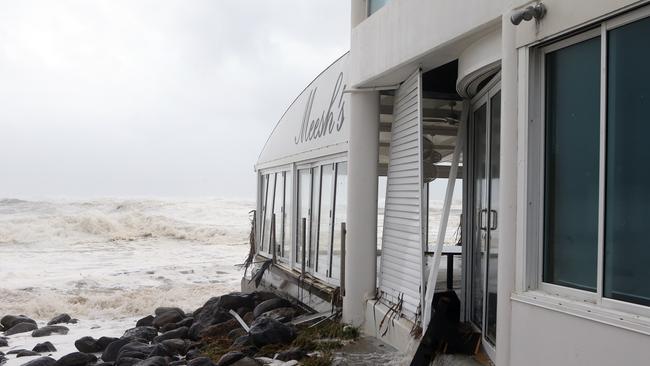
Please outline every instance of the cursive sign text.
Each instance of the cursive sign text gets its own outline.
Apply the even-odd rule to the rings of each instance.
[[[343,92],[345,89],[343,82],[343,73],[341,72],[338,77],[334,86],[328,107],[315,119],[311,119],[313,103],[317,92],[317,87],[310,91],[304,111],[301,124],[300,129],[294,139],[295,144],[297,144],[313,140],[334,132],[334,129],[339,132],[343,125],[345,117],[344,110]]]

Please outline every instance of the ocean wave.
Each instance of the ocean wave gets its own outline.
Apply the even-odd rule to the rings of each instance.
[[[0,314],[24,314],[36,319],[48,319],[65,311],[75,317],[86,319],[116,319],[151,314],[155,308],[162,306],[177,306],[186,311],[192,311],[205,303],[210,297],[237,290],[237,285],[230,283],[220,285],[211,284],[188,286],[189,285],[167,288],[147,288],[113,291],[77,291],[68,293],[56,290],[30,288],[18,290],[0,289]]]
[[[0,243],[30,243],[46,241],[83,242],[131,241],[132,240],[164,238],[168,239],[200,241],[209,244],[240,243],[246,240],[248,228],[248,211],[253,204],[248,202],[236,204],[221,200],[201,200],[180,202],[156,200],[108,200],[86,201],[26,201],[14,199],[2,199],[0,205]]]

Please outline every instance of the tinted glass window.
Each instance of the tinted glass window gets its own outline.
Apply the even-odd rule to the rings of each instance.
[[[650,36],[650,19],[645,19],[611,30],[608,35],[608,59],[606,183],[606,194],[604,296],[620,300],[650,306],[650,243],[647,230],[650,216],[650,171],[647,167],[650,157],[648,138],[650,134],[650,71],[647,64],[650,59],[650,48],[647,41]]]
[[[545,159],[545,181],[544,260],[543,277],[545,282],[591,291],[596,290],[598,233],[599,136],[600,86],[600,36],[546,54]]]

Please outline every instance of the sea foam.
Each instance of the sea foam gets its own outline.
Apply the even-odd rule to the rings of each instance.
[[[242,262],[248,250],[247,239],[250,230],[249,212],[254,206],[253,202],[208,198],[185,200],[159,199],[37,200],[0,199],[0,314],[20,313],[39,319],[46,319],[58,313],[67,312],[74,317],[89,319],[115,319],[149,314],[156,306],[172,305],[191,310],[201,305],[210,297],[238,289],[241,273],[235,265]]]

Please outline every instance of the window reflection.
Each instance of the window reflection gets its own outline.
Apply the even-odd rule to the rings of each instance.
[[[308,220],[308,228],[311,234],[308,243],[308,253],[307,266],[311,269],[315,268],[316,253],[317,249],[318,233],[319,228],[318,223],[318,219],[320,199],[320,188],[321,184],[320,173],[320,167],[312,168],[312,198],[310,210],[310,220]]]
[[[270,237],[270,241],[275,240],[275,243],[271,242],[268,248],[270,254],[274,254],[279,255],[281,246],[283,242],[282,220],[283,216],[284,192],[284,178],[283,173],[277,173],[276,176],[275,191],[273,211],[275,218],[275,236],[271,235]]]
[[[285,199],[283,215],[283,239],[281,251],[281,256],[288,259],[291,258],[292,245],[291,245],[293,237],[291,214],[292,213],[293,191],[293,175],[291,171],[287,171],[285,174],[284,184],[285,183]]]
[[[318,238],[317,273],[328,276],[330,272],[330,260],[329,256],[331,243],[331,209],[333,194],[334,164],[330,164],[321,166],[321,195],[319,215],[319,234]]]
[[[311,169],[302,169],[298,171],[298,214],[297,227],[296,231],[298,235],[296,242],[296,250],[295,263],[303,263],[303,258],[305,254],[303,249],[309,241],[310,237],[309,232],[309,218],[311,190]],[[305,232],[303,234],[303,220],[307,221],[306,222]]]
[[[265,209],[264,226],[264,230],[262,246],[262,251],[268,252],[270,249],[269,243],[272,241],[271,234],[271,223],[273,211],[274,197],[276,177],[275,173],[268,176],[267,193]]]
[[[333,213],[334,217],[334,223],[331,265],[331,277],[335,279],[340,279],[340,274],[342,242],[341,224],[347,221],[346,211],[347,209],[347,162],[336,163],[335,203],[335,208]]]

